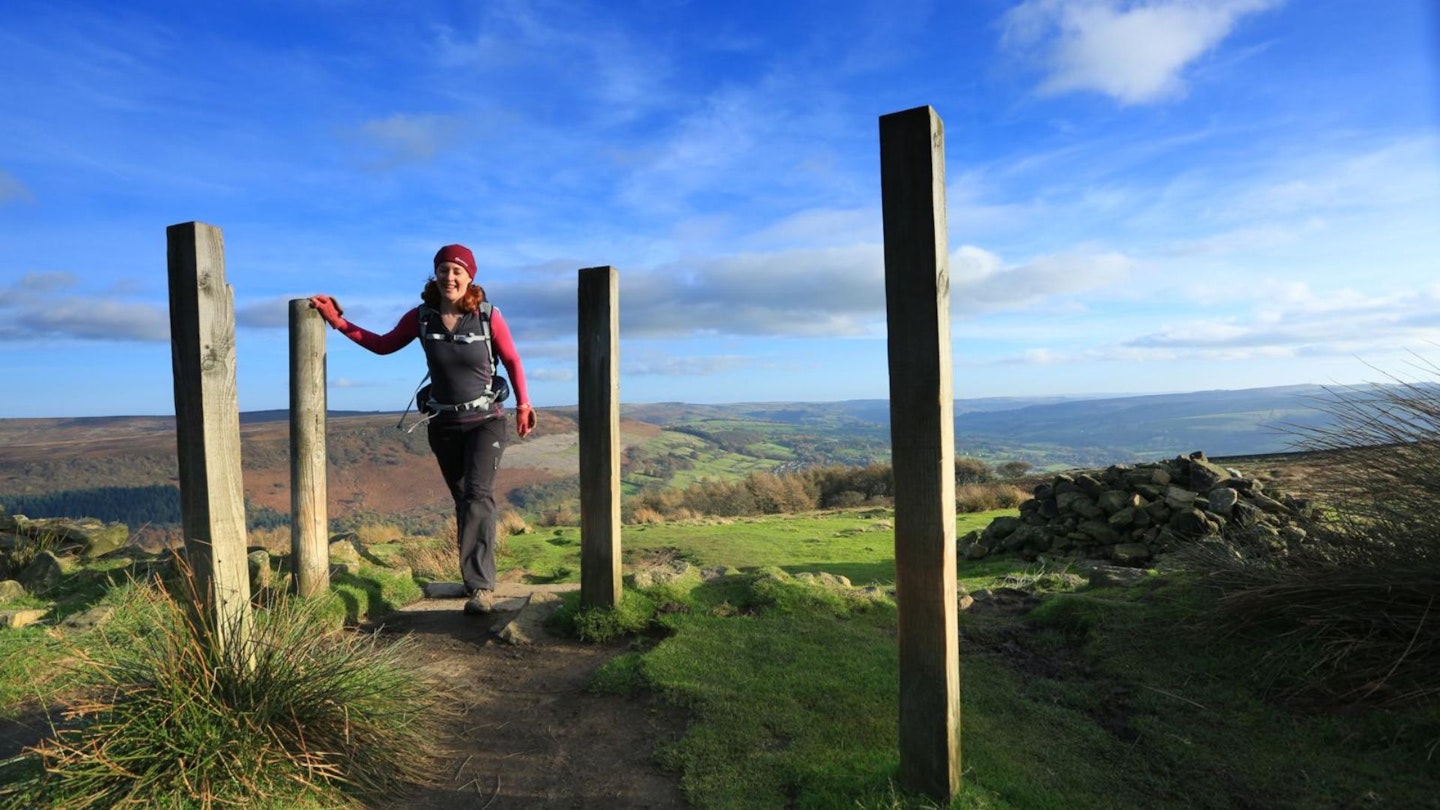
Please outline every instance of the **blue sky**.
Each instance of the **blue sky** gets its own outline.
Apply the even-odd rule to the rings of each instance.
[[[1374,381],[1436,351],[1440,340],[1440,25],[1433,0],[1058,0],[619,2],[263,0],[225,4],[6,0],[0,13],[0,417],[173,413],[164,228],[195,219],[221,227],[236,306],[240,409],[287,406],[286,301],[321,291],[336,296],[356,323],[383,332],[416,300],[436,247],[458,241],[474,248],[486,288],[515,331],[538,407],[576,403],[576,270],[610,264],[620,271],[622,402],[826,401],[887,396],[877,118],[929,103],[945,122],[956,396],[964,397],[1157,392]],[[329,405],[335,409],[400,410],[424,371],[419,344],[382,358],[329,334]]]

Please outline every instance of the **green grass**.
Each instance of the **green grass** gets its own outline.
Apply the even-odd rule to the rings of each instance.
[[[626,560],[632,562],[648,555],[668,553],[701,567],[724,565],[735,569],[777,566],[791,573],[823,571],[848,577],[855,585],[895,580],[893,509],[862,509],[796,515],[777,515],[679,523],[623,526],[622,543]],[[578,527],[560,527],[507,537],[505,553],[497,562],[501,569],[519,569],[529,572],[535,582],[579,582],[580,539]],[[1015,509],[962,515],[957,518],[957,537],[973,529],[982,528],[998,515],[1015,515]]]
[[[51,692],[68,706],[53,735],[29,754],[1,764],[0,805],[19,807],[348,807],[390,796],[425,777],[426,755],[446,715],[434,689],[409,662],[408,642],[382,643],[375,636],[335,631],[324,614],[326,601],[279,600],[271,608],[257,611],[252,644],[219,650],[195,627],[186,610],[161,587],[137,585],[122,589],[113,622],[64,647],[69,662],[61,693]]]
[[[1132,588],[1092,590],[1033,563],[989,560],[960,563],[959,580],[972,591],[1004,585],[1039,593],[1039,606],[1023,615],[975,610],[961,614],[963,788],[953,808],[1430,807],[1440,786],[1440,710],[1310,715],[1267,702],[1254,676],[1262,650],[1204,640],[1188,619],[1208,608],[1207,595],[1182,577],[1158,576]],[[704,808],[931,807],[931,803],[897,790],[898,752],[896,617],[893,602],[872,592],[829,590],[800,582],[773,568],[702,584],[695,578],[638,594],[629,588],[624,626],[639,634],[638,650],[615,660],[597,673],[593,688],[630,694],[652,694],[686,709],[694,719],[683,737],[658,748],[657,761],[677,773],[692,805]],[[720,549],[706,549],[703,535],[671,535],[667,538],[702,559]],[[767,543],[736,539],[735,546],[762,557]]]

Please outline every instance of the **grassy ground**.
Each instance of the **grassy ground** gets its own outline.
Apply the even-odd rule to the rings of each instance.
[[[1435,806],[1440,790],[1440,708],[1332,713],[1282,707],[1266,699],[1268,684],[1258,676],[1263,649],[1208,637],[1190,621],[1210,608],[1196,583],[1168,574],[1127,589],[1091,590],[1056,572],[1014,560],[960,561],[959,580],[971,592],[1002,587],[1029,594],[1004,606],[996,599],[960,614],[964,789],[954,808],[1402,808]],[[658,760],[678,775],[693,805],[706,808],[829,807],[895,808],[932,806],[898,791],[892,782],[898,769],[896,613],[886,587],[894,578],[892,515],[880,509],[624,528],[624,548],[629,562],[683,560],[702,567],[725,566],[745,572],[710,584],[691,578],[626,595],[634,650],[600,672],[594,688],[656,697],[684,708],[693,719],[685,736],[656,750]],[[51,630],[0,631],[0,713],[62,687],[50,679],[64,650]],[[564,527],[508,536],[500,565],[539,580],[579,580],[579,530]],[[69,578],[53,603],[61,616],[122,599],[127,566],[114,562]],[[335,609],[351,619],[414,599],[414,583],[378,579],[338,576]],[[847,592],[808,584],[789,575],[821,571],[848,576],[857,587]],[[998,513],[960,516],[956,535],[984,525]]]
[[[1258,650],[1206,637],[1189,619],[1207,608],[1206,595],[1191,582],[1167,574],[1132,588],[1094,591],[1074,579],[1015,561],[961,562],[960,580],[970,591],[1009,586],[1032,594],[1012,609],[976,607],[960,616],[964,790],[952,806],[965,808],[1432,807],[1440,786],[1440,711],[1309,713],[1266,702]],[[778,566],[782,571],[733,578],[724,584],[674,584],[631,595],[656,617],[649,638],[600,674],[596,688],[656,695],[689,709],[695,720],[684,738],[656,755],[680,774],[688,797],[698,807],[927,807],[927,801],[899,794],[892,781],[898,768],[895,609],[889,597],[832,591],[784,577],[782,572],[827,571],[849,575],[857,584],[893,578],[892,535],[876,512],[798,518],[771,518],[728,524],[626,528],[625,543],[635,554],[666,552],[699,565]]]
[[[645,559],[677,557],[701,567],[724,565],[734,569],[776,566],[791,573],[823,571],[850,578],[853,583],[894,582],[893,511],[888,509],[861,509],[804,515],[705,520],[681,523],[623,527],[623,553],[629,565]],[[557,527],[507,537],[499,562],[500,567],[526,570],[536,581],[579,582],[580,537],[578,527]],[[1011,510],[960,515],[957,519],[957,537],[973,529],[985,527],[996,515],[1016,513]]]

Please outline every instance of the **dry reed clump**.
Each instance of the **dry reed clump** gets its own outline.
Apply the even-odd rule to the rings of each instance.
[[[398,526],[390,523],[373,523],[367,522],[355,527],[354,532],[362,547],[381,545],[395,542],[404,537],[406,533]]]
[[[194,620],[206,611],[180,602],[159,586],[135,588],[101,644],[74,651],[79,686],[55,735],[28,752],[33,767],[0,790],[0,805],[76,808],[159,807],[351,806],[384,800],[420,783],[437,734],[449,718],[435,688],[410,664],[409,641],[381,642],[375,635],[328,631],[320,600],[284,601],[256,614],[251,640],[221,648],[210,625]]]
[[[497,537],[501,538],[513,535],[521,535],[530,533],[532,529],[521,514],[513,510],[508,509],[501,512],[497,520]]]
[[[459,578],[458,554],[454,541],[423,537],[409,539],[400,545],[400,556],[411,570],[414,576],[436,581],[452,581]]]
[[[665,521],[665,516],[653,508],[641,506],[637,507],[630,511],[628,518],[627,523],[634,525],[646,525],[663,524]]]
[[[1285,559],[1255,558],[1240,560],[1228,554],[1193,555],[1192,562],[1219,592],[1218,609],[1203,620],[1215,634],[1242,638],[1265,650],[1260,673],[1283,699],[1334,706],[1434,704],[1440,695],[1440,611],[1440,489],[1440,386],[1393,382],[1389,384],[1334,390],[1318,406],[1334,418],[1330,425],[1296,429],[1301,449],[1334,451],[1329,477],[1344,484],[1335,491],[1329,519],[1312,527],[1312,541]],[[1440,368],[1426,364],[1423,368],[1440,377]]]
[[[1013,484],[964,484],[957,487],[955,496],[957,511],[964,513],[979,512],[1015,508],[1032,497],[1031,493]]]
[[[542,512],[536,522],[538,526],[547,527],[575,526],[579,524],[579,519],[575,512],[568,507],[561,507]]]

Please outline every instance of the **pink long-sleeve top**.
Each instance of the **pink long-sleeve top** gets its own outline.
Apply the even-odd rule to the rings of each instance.
[[[342,318],[343,323],[336,327],[338,331],[367,350],[382,355],[396,352],[418,338],[420,330],[419,308],[415,307],[401,315],[393,329],[382,335],[371,332]],[[508,373],[510,383],[515,395],[517,406],[530,404],[522,363],[507,324],[499,308],[493,307],[490,315],[491,337],[496,355]]]

